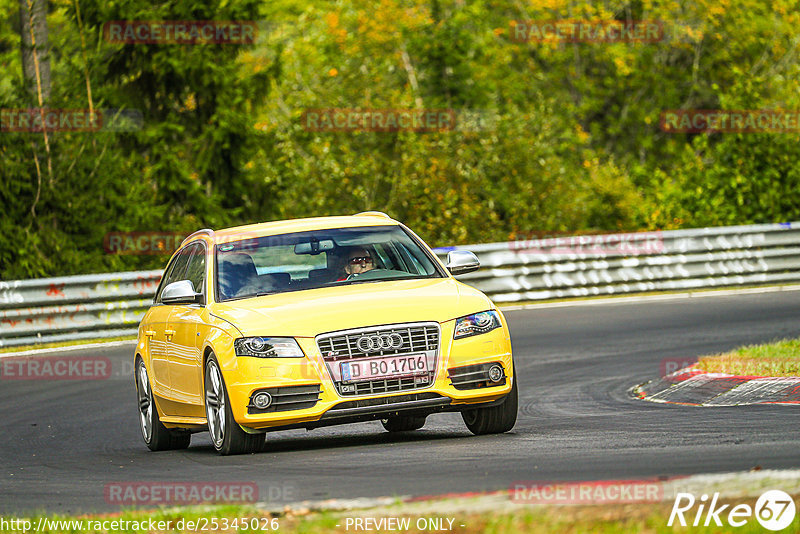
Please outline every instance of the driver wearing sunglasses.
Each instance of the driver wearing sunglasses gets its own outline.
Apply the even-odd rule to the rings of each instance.
[[[361,248],[357,248],[350,251],[344,266],[344,270],[348,278],[355,276],[374,269],[374,261],[370,254],[366,249]]]

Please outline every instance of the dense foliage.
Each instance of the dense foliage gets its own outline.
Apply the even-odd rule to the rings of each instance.
[[[51,132],[46,147],[41,133],[0,132],[0,279],[160,267],[165,257],[107,255],[102,242],[107,232],[191,230],[286,218],[381,210],[407,223],[432,245],[509,240],[532,231],[574,232],[661,229],[800,220],[799,133],[666,133],[658,127],[661,111],[673,109],[800,109],[800,10],[794,0],[640,0],[631,2],[446,0],[340,0],[336,2],[191,0],[154,4],[144,1],[50,0],[48,20],[52,88],[49,109],[117,108],[142,112],[142,128],[126,132]],[[120,20],[258,20],[260,30],[254,45],[112,44],[103,38],[103,23]],[[476,127],[431,132],[315,131],[303,123],[304,110],[328,108],[453,110],[483,118]],[[512,36],[515,21],[565,19],[663,20],[664,38],[654,43],[520,42]],[[25,86],[20,49],[19,0],[0,0],[0,108],[19,109],[37,105]]]

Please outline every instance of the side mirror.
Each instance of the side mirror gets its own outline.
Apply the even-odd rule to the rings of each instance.
[[[472,272],[480,268],[480,263],[476,255],[470,251],[462,250],[455,250],[448,253],[446,266],[449,272],[453,275],[458,275]]]
[[[191,304],[201,302],[202,295],[195,292],[193,284],[190,280],[182,280],[171,283],[164,288],[161,297],[161,302],[165,304]]]

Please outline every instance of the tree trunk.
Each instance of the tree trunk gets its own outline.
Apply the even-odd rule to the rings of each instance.
[[[48,50],[48,29],[46,17],[48,8],[47,0],[19,0],[21,24],[21,41],[23,72],[33,101],[40,105],[48,101],[50,96],[50,64]],[[37,62],[39,80],[37,83]]]

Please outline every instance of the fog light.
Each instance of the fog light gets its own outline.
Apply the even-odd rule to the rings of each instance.
[[[253,403],[255,407],[260,409],[264,409],[270,406],[272,402],[272,398],[271,395],[265,392],[261,392],[256,394],[253,398]]]
[[[488,371],[488,375],[489,379],[493,382],[499,382],[503,377],[503,370],[501,366],[497,364],[490,366]]]

